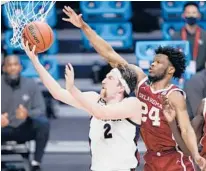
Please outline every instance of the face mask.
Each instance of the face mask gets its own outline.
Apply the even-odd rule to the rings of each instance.
[[[185,20],[187,24],[191,25],[195,25],[197,22],[197,18],[195,17],[186,17]]]
[[[8,84],[12,86],[10,87],[14,87],[19,85],[20,81],[20,74],[14,75],[10,75],[6,73],[5,74],[5,79]]]

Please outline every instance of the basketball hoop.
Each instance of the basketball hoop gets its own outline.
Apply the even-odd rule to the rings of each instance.
[[[55,1],[10,1],[6,3],[5,2],[4,7],[9,21],[11,26],[13,29],[13,36],[10,41],[11,41],[11,45],[17,48],[18,47],[20,47],[22,50],[21,42],[22,36],[22,32],[25,26],[29,23],[35,21],[45,21],[46,17],[51,9],[55,3]]]

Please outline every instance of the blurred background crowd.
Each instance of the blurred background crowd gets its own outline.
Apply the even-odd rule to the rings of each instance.
[[[53,30],[55,39],[51,48],[44,53],[39,55],[40,61],[49,72],[60,84],[63,88],[65,86],[64,73],[65,64],[69,62],[74,66],[75,74],[75,84],[83,91],[87,91],[94,90],[99,92],[101,87],[101,82],[105,75],[111,68],[94,50],[85,36],[80,30],[69,23],[62,21],[64,15],[62,10],[65,5],[71,7],[78,13],[82,13],[84,20],[119,53],[130,63],[138,65],[147,73],[151,62],[153,61],[154,51],[158,46],[165,46],[169,45],[178,48],[185,53],[187,62],[187,68],[185,73],[180,80],[173,80],[173,82],[185,90],[187,94],[187,107],[191,119],[195,116],[196,110],[202,99],[206,97],[206,2],[202,1],[189,2],[181,1],[144,2],[116,1],[99,1],[65,2],[57,1],[49,13],[46,20]],[[54,100],[45,88],[41,83],[35,70],[25,53],[19,48],[14,48],[9,41],[14,33],[8,19],[4,6],[2,5],[1,22],[1,59],[2,63],[1,96],[2,117],[9,119],[8,124],[5,119],[2,130],[6,142],[3,142],[4,147],[2,153],[2,160],[9,161],[13,163],[19,160],[11,157],[5,154],[22,154],[25,167],[31,162],[34,170],[40,169],[38,166],[42,163],[43,170],[76,170],[78,171],[89,170],[90,161],[88,141],[89,119],[87,114],[82,111],[78,110]],[[3,162],[4,167],[11,170],[17,168],[16,165]],[[140,139],[139,148],[142,154],[145,150],[144,145]],[[18,78],[10,77],[14,73],[20,73]],[[15,136],[16,142],[6,141]],[[15,112],[18,113],[19,120],[15,119]],[[9,56],[14,56],[9,60],[3,60]],[[24,1],[21,6],[26,5],[27,1]],[[25,79],[23,85],[19,80]],[[41,9],[41,2],[37,8]],[[44,151],[46,154],[42,161]],[[29,156],[34,153],[34,158]],[[33,140],[28,143],[25,144],[28,140]],[[17,5],[16,10],[20,10]],[[143,160],[140,166],[142,168]],[[20,61],[15,57],[19,57]]]

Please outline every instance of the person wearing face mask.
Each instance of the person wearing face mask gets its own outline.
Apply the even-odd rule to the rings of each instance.
[[[24,142],[31,140],[35,140],[36,144],[36,150],[34,154],[34,159],[31,163],[32,167],[32,171],[40,171],[40,164],[44,153],[44,149],[47,143],[49,136],[49,123],[46,117],[44,116],[45,112],[45,105],[44,100],[42,94],[39,89],[35,82],[31,79],[22,77],[20,74],[21,70],[21,65],[18,56],[11,55],[6,57],[5,57],[3,65],[3,73],[1,77],[1,129],[1,142],[11,141]]]
[[[174,40],[188,40],[190,44],[190,47],[193,60],[196,61],[196,70],[197,72],[203,70],[204,68],[204,64],[206,61],[206,31],[199,27],[197,22],[201,17],[198,6],[195,2],[189,2],[184,5],[184,11],[182,15],[185,21],[185,25],[181,30],[180,32],[175,32],[175,33],[172,38]]]

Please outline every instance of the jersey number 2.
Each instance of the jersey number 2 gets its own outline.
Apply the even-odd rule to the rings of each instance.
[[[147,118],[148,117],[144,115],[148,115],[149,119],[152,121],[152,125],[155,126],[160,126],[160,118],[159,113],[160,113],[159,109],[153,106],[152,107],[149,111],[147,104],[143,102],[142,103],[142,107],[143,105],[142,112],[142,121],[145,122],[146,122]]]
[[[105,132],[104,133],[104,137],[105,139],[112,138],[112,133],[110,133],[111,127],[111,125],[107,123],[104,125]]]

